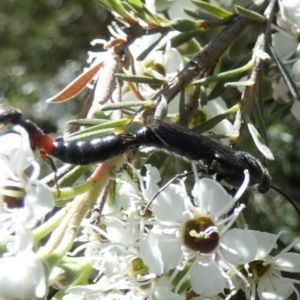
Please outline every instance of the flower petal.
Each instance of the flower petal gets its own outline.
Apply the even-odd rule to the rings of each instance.
[[[278,255],[278,257],[274,262],[275,265],[282,271],[295,273],[299,273],[300,271],[300,254],[296,253],[286,253]]]
[[[286,282],[282,277],[278,278],[273,276],[271,277],[267,276],[262,278],[261,278],[257,288],[257,291],[259,295],[259,299],[270,300],[282,300],[286,299],[293,293],[293,289],[291,285]]]
[[[199,206],[199,208],[208,213],[215,215],[227,205],[231,198],[220,184],[214,180],[207,178],[202,178],[200,181],[200,185],[195,184],[195,185],[192,191],[192,194],[194,197],[195,204]],[[230,209],[230,207],[227,208]]]
[[[8,300],[18,299],[23,300],[27,300],[44,297],[46,290],[46,284],[45,275],[44,271],[43,266],[39,258],[31,251],[26,251],[28,252],[23,252],[13,257],[4,257],[0,259],[0,298]]]
[[[163,263],[163,273],[165,273],[181,264],[182,259],[183,257],[181,247],[182,245],[180,240],[176,238],[168,236],[158,236],[158,246],[160,250]]]
[[[256,259],[262,259],[266,257],[276,245],[276,242],[279,236],[265,232],[256,231],[252,230],[249,230],[249,234],[250,233],[256,238],[257,242],[258,248],[256,256]],[[274,245],[273,247],[271,246]]]
[[[151,299],[156,300],[162,300],[160,299],[169,300],[184,300],[185,298],[179,295],[172,292],[165,286],[157,286],[155,289],[155,291],[152,296]]]
[[[183,197],[179,194],[179,190],[183,188],[179,186],[170,184],[164,191],[160,193],[154,201],[152,205],[153,210],[154,214],[159,220],[177,222],[181,222],[183,219],[183,213],[185,210],[185,203]]]
[[[257,242],[254,236],[246,230],[238,229],[231,229],[226,232],[222,237],[221,242],[222,251],[223,255],[227,258],[229,262],[240,265],[251,262],[256,256],[257,250]]]
[[[226,287],[226,281],[219,269],[219,267],[215,261],[212,261],[210,265],[205,266],[200,263],[194,263],[190,269],[190,276],[191,284],[193,291],[202,296],[213,296],[223,292]]]
[[[140,242],[140,246],[141,256],[143,261],[147,266],[149,268],[149,272],[157,275],[161,275],[163,271],[163,262],[161,256],[161,252],[158,246],[158,238],[156,235],[148,234],[144,240]]]

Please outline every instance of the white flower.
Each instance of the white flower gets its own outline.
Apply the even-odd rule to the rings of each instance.
[[[2,191],[2,198],[0,214],[0,231],[4,234],[8,234],[13,232],[15,227],[19,224],[24,224],[27,228],[31,228],[35,225],[37,221],[42,219],[54,206],[54,201],[51,193],[49,189],[36,180],[39,174],[40,169],[38,164],[34,159],[33,153],[30,147],[27,133],[21,126],[15,126],[16,132],[10,132],[0,137],[0,165],[2,166],[0,178],[0,182]],[[10,189],[24,193],[22,198],[18,199]],[[12,208],[9,203],[5,201],[9,195],[16,204]]]
[[[1,179],[5,179],[10,178],[17,181],[22,177],[24,171],[32,165],[33,171],[32,169],[31,179],[36,179],[39,172],[39,165],[35,163],[33,151],[31,150],[28,135],[26,131],[20,126],[15,126],[15,132],[11,132],[4,134],[0,136],[0,158],[2,170],[1,174],[0,172]]]
[[[183,67],[183,60],[181,55],[177,49],[171,47],[169,39],[170,39],[170,35],[168,35],[148,54],[146,58],[140,61],[136,58],[151,46],[160,36],[156,34],[152,36],[144,36],[136,40],[129,48],[131,53],[133,57],[135,72],[136,75],[151,76],[158,79],[168,81],[172,79]],[[158,87],[156,88],[147,84],[139,84],[139,93],[147,100],[151,99],[158,91]],[[123,96],[124,101],[132,101],[137,98],[132,91],[127,91]],[[163,46],[163,44],[165,49],[162,51],[157,49]]]
[[[159,188],[158,183],[161,179],[159,172],[156,168],[146,163],[145,167],[147,171],[145,176],[142,177],[139,172],[132,167],[135,171],[139,179],[140,186],[134,183],[128,175],[126,175],[126,181],[122,180],[118,180],[122,185],[119,192],[118,202],[125,210],[129,210],[133,205],[135,209],[139,206],[144,204],[145,206],[147,200],[149,200],[158,192]]]
[[[300,13],[300,2],[297,0],[282,0],[278,1],[280,9],[277,18],[277,26],[273,26],[277,31],[272,36],[272,43],[274,50],[285,66],[287,70],[291,73],[294,78],[297,85],[299,85],[299,62],[292,57],[299,52],[298,36],[299,34],[300,23],[299,19]],[[273,82],[272,86],[274,99],[286,103],[290,102],[291,96],[289,92],[287,92],[287,86],[281,77],[280,79]],[[298,101],[295,100],[291,109],[292,114],[300,121],[300,110]]]
[[[46,293],[46,280],[44,268],[40,259],[31,249],[33,245],[33,237],[30,231],[23,227],[19,227],[16,233],[14,246],[12,248],[10,253],[0,259],[0,299],[11,300],[19,299],[20,300],[30,300],[44,297]]]
[[[288,103],[292,101],[292,96],[288,87],[286,83],[283,78],[283,77],[280,76],[280,77],[272,82],[273,99],[283,104]],[[294,101],[297,102],[299,101]]]
[[[236,209],[235,213],[224,219],[223,215],[230,211],[237,199],[232,199],[223,188],[215,181],[205,178],[199,180],[194,166],[196,184],[192,192],[194,199],[195,206],[191,204],[190,200],[179,186],[171,185],[159,194],[152,206],[154,215],[153,227],[145,237],[141,245],[141,253],[143,261],[148,266],[149,271],[158,275],[165,274],[175,268],[172,278],[189,263],[193,264],[178,284],[175,291],[178,291],[185,280],[189,277],[193,291],[202,296],[213,296],[223,292],[225,288],[232,288],[231,280],[224,272],[219,262],[224,264],[246,281],[245,277],[235,269],[234,265],[250,262],[255,256],[257,250],[255,239],[245,230],[229,229],[241,209]]]
[[[283,60],[290,58],[297,50],[297,44],[298,28],[300,24],[299,20],[300,10],[300,4],[298,0],[283,0],[279,2],[280,11],[277,17],[277,23],[279,27],[274,26],[277,32],[272,35],[272,44],[277,55]]]
[[[140,193],[137,185],[127,178],[127,181],[119,181],[123,184],[120,189],[120,198],[121,206],[111,210],[102,216],[102,221],[104,230],[84,222],[86,233],[90,227],[94,232],[94,235],[90,232],[91,241],[77,249],[73,254],[75,254],[85,248],[85,258],[89,259],[93,268],[99,271],[98,278],[102,278],[96,284],[82,287],[73,287],[68,289],[68,293],[75,295],[80,295],[85,296],[81,299],[88,299],[95,294],[100,295],[98,299],[118,299],[118,291],[124,296],[119,299],[144,299],[150,297],[153,299],[178,299],[184,299],[176,293],[170,291],[170,286],[165,285],[165,281],[161,282],[153,272],[149,272],[148,266],[145,265],[141,258],[140,245],[144,235],[148,230],[144,218],[140,218],[140,212],[141,206],[146,204],[158,191],[157,181],[161,180],[157,169],[149,165],[146,165],[147,171],[146,175],[142,177],[138,172],[137,175],[140,181]],[[95,235],[97,231],[101,237],[101,243]]]
[[[250,285],[250,287],[245,287],[243,282],[239,279],[236,279],[236,283],[238,288],[242,287],[246,293],[247,297],[252,299],[257,291],[260,300],[269,300],[278,299],[276,300],[287,299],[295,291],[298,300],[300,295],[296,288],[294,286],[295,283],[300,284],[298,280],[286,277],[288,275],[283,275],[282,272],[289,273],[300,273],[300,254],[296,253],[287,253],[295,244],[299,243],[299,240],[293,243],[274,257],[270,256],[271,251],[276,248],[276,243],[281,233],[277,235],[256,231],[248,231],[257,239],[258,250],[255,258],[244,271],[247,272]]]
[[[226,109],[227,111],[227,106],[224,100],[220,97],[218,97],[212,101],[208,101],[208,103],[204,106],[197,108],[200,110],[204,112],[206,116],[207,121],[208,120],[218,115],[222,114]],[[212,131],[218,134],[224,134],[224,135],[228,134],[232,134],[233,130],[233,126],[232,124],[229,120],[225,119],[226,120],[223,120],[213,127],[210,131]]]

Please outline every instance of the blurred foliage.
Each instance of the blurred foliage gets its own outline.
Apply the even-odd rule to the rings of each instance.
[[[86,67],[87,51],[101,50],[99,48],[90,46],[90,41],[96,38],[107,38],[108,34],[107,26],[112,20],[112,16],[95,1],[53,0],[43,0],[39,1],[29,0],[23,1],[7,0],[0,2],[0,103],[8,103],[21,109],[27,117],[32,119],[47,132],[57,132],[57,127],[62,131],[66,130],[65,122],[76,115],[85,98],[63,104],[63,109],[58,105],[46,104],[44,100],[53,95],[64,87]],[[266,100],[266,108],[265,117],[270,147],[275,157],[275,162],[269,162],[268,165],[274,184],[280,188],[300,206],[300,138],[299,123],[289,113],[289,108],[278,104],[274,105],[270,98]],[[249,203],[246,218],[252,228],[262,228],[261,224],[272,233],[286,228],[294,234],[290,237],[299,236],[299,217],[288,202],[275,192],[270,191],[265,195],[258,195]],[[235,56],[234,51],[240,51],[242,44],[244,49],[249,50],[248,55],[253,47],[254,30],[244,32],[230,49],[224,58],[221,69],[232,68],[230,57]],[[236,101],[240,95],[236,89],[227,89],[222,97],[230,104]],[[244,142],[245,150],[253,153],[253,142],[247,137]],[[208,41],[211,37],[213,30],[198,37],[201,44]],[[256,152],[257,157],[261,156]]]
[[[110,17],[109,13],[94,1],[51,0],[32,1],[34,0],[22,1],[9,0],[0,2],[0,38],[1,42],[0,55],[0,103],[7,103],[19,107],[29,119],[33,117],[37,123],[47,131],[54,131],[58,121],[63,122],[70,118],[69,109],[74,114],[76,110],[74,102],[66,104],[66,111],[57,106],[45,104],[44,100],[61,89],[86,67],[87,51],[97,47],[90,46],[90,41],[96,38],[105,38],[108,34],[107,27]]]

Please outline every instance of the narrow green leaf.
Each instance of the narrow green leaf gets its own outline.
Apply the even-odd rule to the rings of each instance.
[[[139,0],[127,0],[127,2],[137,9],[140,9],[140,11],[143,7],[143,5],[141,1]]]
[[[258,149],[266,158],[270,160],[274,160],[274,157],[271,151],[263,142],[261,136],[255,127],[250,121],[248,118],[247,121],[246,119],[248,129],[252,137],[254,142]]]
[[[263,84],[263,72],[259,72],[257,80],[257,87],[258,87],[257,91],[257,95],[253,100],[253,109],[254,115],[256,119],[256,123],[258,127],[260,133],[266,145],[269,146],[268,143],[268,139],[265,124],[264,115],[265,117],[264,110],[264,98],[265,90],[267,89]]]
[[[186,32],[200,30],[201,25],[201,21],[194,21],[189,19],[177,18],[170,23],[170,26],[174,29],[180,32]]]
[[[203,78],[200,79],[193,82],[191,83],[194,85],[204,85],[209,84],[213,82],[227,79],[233,77],[251,69],[253,65],[253,62],[251,61],[250,60],[247,64],[239,68],[220,73],[219,74]]]
[[[163,80],[148,76],[129,75],[128,75],[121,73],[116,73],[115,75],[116,77],[125,81],[127,81],[137,83],[143,83],[157,85],[162,85],[166,84],[166,80]]]
[[[296,85],[293,79],[289,73],[284,66],[271,45],[269,45],[270,51],[271,51],[271,55],[275,61],[276,64],[289,89],[289,90],[294,98],[295,99],[298,101],[300,101],[300,96]]]
[[[128,12],[126,10],[122,4],[119,0],[98,0],[102,6],[103,6],[109,10],[111,10],[115,12],[121,16],[126,21],[130,24],[136,24],[137,22],[135,18]]]
[[[227,118],[230,114],[236,113],[240,108],[241,107],[240,103],[238,103],[226,111],[208,120],[193,128],[193,132],[194,131],[198,133],[202,133],[205,132],[209,130],[215,126],[223,120]]]
[[[129,12],[134,12],[138,18],[142,19],[144,21],[151,27],[157,27],[161,26],[161,23],[167,23],[170,21],[165,18],[161,16],[154,14],[150,11],[148,10],[146,6],[142,5],[143,4],[139,1],[129,1],[123,3],[124,8]]]
[[[192,3],[201,9],[204,10],[210,14],[220,19],[224,19],[229,18],[233,16],[233,14],[227,10],[224,9],[217,6],[203,1],[197,0],[191,0]]]
[[[188,15],[197,20],[208,20],[212,21],[213,20],[218,20],[211,15],[199,10],[185,9],[184,7],[183,11]]]
[[[116,0],[98,0],[101,4],[107,8],[108,8],[116,12],[122,16],[123,16],[127,14],[125,10],[120,1]]]
[[[251,20],[258,22],[264,23],[266,22],[266,18],[262,15],[258,13],[251,10],[249,10],[245,8],[238,5],[235,5],[235,8],[238,13],[244,17]]]
[[[97,125],[102,124],[107,122],[107,119],[73,119],[75,120],[70,120],[65,124],[71,125],[84,126],[88,127]]]
[[[60,188],[69,187],[74,185],[74,184],[79,178],[86,170],[89,167],[87,166],[76,166],[62,177],[62,178],[59,179],[58,184]]]
[[[256,83],[251,80],[246,80],[248,81],[231,82],[226,83],[226,84],[223,86],[227,88],[230,87],[243,87],[252,86]]]
[[[147,107],[151,107],[155,104],[154,103],[153,101],[135,101],[131,102],[123,102],[108,104],[104,105],[101,110],[104,111],[122,109],[128,109],[132,107],[136,107],[140,106]]]
[[[88,130],[86,133],[86,129],[83,130],[70,135],[71,136],[64,137],[64,140],[67,142],[75,141],[80,140],[86,140],[94,138],[113,133],[116,133],[116,129],[114,128],[109,128],[111,129],[106,129],[96,130],[89,132]],[[88,128],[89,129],[92,127]]]
[[[164,37],[164,35],[162,35],[155,41],[146,49],[136,58],[137,61],[141,61],[145,59],[148,55],[159,43]]]
[[[181,33],[177,35],[172,38],[171,39],[171,46],[175,48],[185,43],[199,34],[199,31],[189,31],[191,32],[187,32]]]
[[[259,129],[259,131],[266,145],[268,146],[267,134],[264,120],[263,115],[264,114],[263,107],[263,102],[262,95],[259,94],[258,97],[255,97],[253,103],[253,111],[255,118],[257,126]]]
[[[85,139],[90,137],[99,136],[112,131],[116,129],[117,128],[123,128],[127,126],[131,121],[131,119],[123,118],[125,119],[111,121],[93,126],[74,133],[68,136],[67,139],[68,141],[72,140],[81,139]]]

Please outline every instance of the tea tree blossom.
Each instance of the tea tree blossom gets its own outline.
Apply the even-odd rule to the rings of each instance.
[[[53,199],[49,189],[36,180],[39,173],[39,166],[35,160],[29,144],[28,134],[20,127],[16,126],[14,132],[8,132],[0,137],[0,163],[1,167],[0,180],[1,184],[0,225],[1,239],[12,240],[7,246],[6,252],[0,258],[0,298],[8,300],[20,299],[21,300],[27,300],[43,297],[46,293],[46,277],[44,268],[41,260],[33,251],[33,236],[31,230],[53,207]],[[23,191],[24,195],[21,198],[16,191]],[[28,168],[31,169],[28,173]]]
[[[15,241],[15,245],[13,245],[12,250],[1,258],[0,259],[0,298],[7,300],[21,299],[24,300],[30,300],[43,297],[46,293],[46,276],[44,268],[41,261],[37,255],[31,250],[33,246],[33,240],[32,233],[27,229],[21,226],[20,225],[16,232]]]
[[[221,180],[231,165],[229,154],[223,160],[209,154],[207,160],[192,162],[192,183],[182,177],[179,182],[162,185],[180,170],[191,169],[187,162],[176,158],[176,166],[171,157],[164,160],[150,148],[136,149],[128,157],[132,165],[120,157],[120,163],[114,164],[115,160],[87,167],[95,170],[87,181],[78,185],[69,173],[58,191],[52,191],[62,207],[74,194],[76,198],[65,206],[55,210],[51,191],[38,181],[40,168],[34,157],[26,131],[19,126],[12,126],[14,132],[7,132],[0,137],[1,194],[0,207],[0,299],[47,299],[55,289],[55,299],[173,300],[194,299],[229,299],[238,292],[243,293],[247,299],[286,299],[294,294],[300,298],[295,286],[300,282],[289,277],[289,273],[300,273],[299,254],[290,252],[296,241],[276,255],[276,243],[280,235],[274,235],[249,229],[242,215],[245,205],[237,202],[249,185],[249,173],[246,169],[244,181],[236,191]],[[165,117],[189,127],[202,126],[219,134],[231,136],[236,132],[236,145],[240,144],[242,128],[247,126],[258,149],[266,155],[266,147],[260,142],[259,135],[252,125],[252,114],[258,119],[257,125],[263,134],[263,121],[258,110],[264,105],[255,100],[270,99],[270,94],[259,96],[265,89],[265,77],[271,75],[273,98],[286,103],[291,100],[290,89],[282,89],[286,78],[277,72],[262,40],[272,40],[272,46],[299,88],[300,82],[300,64],[298,59],[299,1],[278,1],[279,7],[278,13],[272,1],[263,1],[245,18],[242,9],[235,15],[204,5],[211,4],[233,11],[233,4],[241,1],[223,0],[202,1],[197,7],[191,2],[179,0],[167,1],[115,1],[98,0],[116,20],[108,28],[110,37],[106,40],[94,39],[91,46],[103,45],[103,51],[88,53],[88,67],[62,91],[47,102],[58,103],[72,99],[87,87],[91,89],[91,100],[83,110],[88,118],[103,110],[105,117],[119,121],[106,124],[95,133],[93,127],[84,138],[95,136],[103,129],[123,139],[135,137],[137,126],[151,126],[148,116]],[[238,80],[246,73],[246,92],[239,91],[230,79]],[[67,148],[68,152],[88,157],[88,147]],[[244,24],[254,25],[249,36],[243,35]],[[267,7],[275,16],[274,22],[266,22]],[[298,118],[299,103],[295,101],[291,112]],[[191,20],[191,15],[203,16],[203,20]],[[164,142],[159,130],[152,132]],[[157,14],[156,3],[164,8]],[[98,141],[87,145],[103,146]],[[78,167],[74,173],[78,174],[83,168]],[[148,163],[155,162],[159,170]],[[190,11],[189,15],[184,12],[185,7]],[[177,154],[181,152],[179,140]],[[235,167],[229,175],[234,177]],[[244,64],[252,56],[251,63]],[[93,218],[96,209],[99,214]],[[128,118],[120,120],[125,114]]]
[[[296,83],[299,81],[299,63],[297,57],[297,53],[299,52],[298,39],[299,28],[300,24],[299,20],[300,10],[300,5],[299,1],[290,1],[282,0],[278,1],[280,10],[277,19],[277,26],[275,26],[276,31],[272,36],[272,44],[276,53],[283,62],[287,71],[291,73]],[[286,83],[281,78],[277,78],[272,85],[274,99],[284,103],[289,103],[292,99],[291,94],[285,90],[287,90]],[[299,101],[294,101],[291,110],[292,114],[299,120],[300,118],[299,114],[300,108]]]
[[[227,288],[233,288],[230,280],[225,274],[219,264],[220,260],[234,270],[245,280],[244,276],[233,267],[239,262],[245,263],[250,262],[254,257],[256,250],[256,242],[246,230],[229,229],[242,208],[237,208],[232,215],[224,219],[223,217],[233,206],[237,199],[229,197],[223,188],[213,180],[204,178],[199,181],[195,168],[195,183],[192,193],[195,206],[191,203],[184,190],[178,191],[178,187],[171,186],[162,193],[153,204],[154,220],[153,227],[142,241],[141,248],[143,260],[155,274],[160,275],[176,268],[173,276],[185,268],[188,263],[192,264],[190,268],[182,278],[176,288],[177,292],[185,280],[190,277],[192,290],[201,296],[212,296],[222,292]],[[166,214],[167,211],[174,211],[170,214]],[[204,274],[215,274],[209,277]]]
[[[0,230],[12,230],[16,224],[22,224],[29,228],[33,227],[37,221],[42,219],[53,207],[54,203],[52,195],[49,189],[40,183],[37,179],[40,169],[39,164],[35,161],[33,153],[30,147],[27,133],[23,128],[16,126],[15,131],[1,136],[0,141],[1,146],[0,153],[0,159],[2,170],[0,177],[1,179],[2,196],[1,211]],[[24,197],[19,209],[10,209],[5,202],[5,195],[8,191],[10,187],[24,191]],[[25,175],[28,169],[29,169],[29,176]]]
[[[299,239],[284,249],[278,254],[274,256],[270,255],[271,251],[277,247],[276,243],[279,237],[282,233],[276,235],[263,232],[248,230],[257,240],[257,253],[255,259],[247,265],[245,267],[244,271],[247,275],[251,287],[245,287],[243,282],[240,279],[236,278],[236,283],[239,289],[241,286],[249,299],[254,299],[256,292],[258,293],[260,299],[286,299],[293,293],[295,293],[298,300],[300,295],[294,284],[300,284],[300,281],[288,277],[288,273],[300,273],[300,254],[288,252],[292,247],[300,242]]]
[[[159,194],[151,206],[153,211],[153,217],[140,217],[139,208],[152,198],[156,193],[158,189],[157,183],[159,176],[156,169],[148,165],[148,172],[144,178],[139,175],[141,192],[140,194],[132,181],[125,182],[120,192],[131,201],[121,201],[124,212],[111,211],[103,219],[104,230],[87,225],[86,230],[91,227],[102,236],[101,243],[96,239],[86,245],[85,255],[102,276],[99,285],[71,288],[67,292],[72,294],[91,295],[96,292],[101,293],[110,290],[128,290],[125,294],[126,299],[139,299],[141,295],[155,297],[152,299],[161,299],[154,296],[161,289],[171,290],[175,294],[171,297],[180,297],[179,290],[189,277],[192,290],[196,293],[203,296],[214,296],[228,288],[234,289],[232,281],[223,268],[223,264],[248,284],[244,275],[236,269],[235,265],[247,264],[254,258],[257,251],[255,238],[246,230],[229,229],[244,206],[236,208],[232,214],[224,217],[231,209],[247,185],[247,178],[242,189],[235,198],[230,197],[220,185],[211,179],[198,179],[198,174],[194,168],[196,184],[192,192],[194,199],[194,205],[187,195],[183,183],[176,185],[171,185]],[[178,275],[182,278],[172,290],[173,281]],[[107,279],[107,284],[102,286],[103,278]]]

